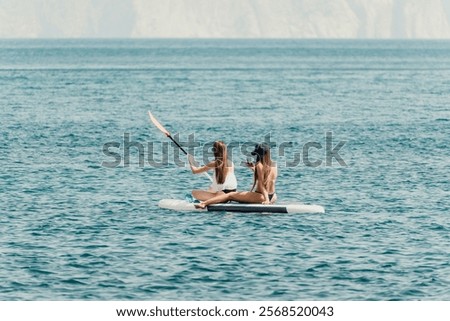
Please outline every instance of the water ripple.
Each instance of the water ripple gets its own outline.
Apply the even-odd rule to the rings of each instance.
[[[450,264],[448,151],[450,132],[445,84],[450,82],[447,55],[433,55],[433,48],[426,51],[429,61],[409,55],[407,50],[385,52],[391,44],[374,42],[355,52],[338,42],[304,42],[276,41],[279,47],[256,43],[245,45],[226,41],[195,49],[176,51],[165,48],[164,42],[137,41],[141,49],[119,50],[108,43],[93,58],[88,46],[76,52],[89,59],[84,63],[67,51],[68,57],[53,56],[50,48],[36,53],[33,48],[20,48],[41,57],[29,62],[5,55],[11,66],[0,69],[0,145],[1,179],[0,256],[0,300],[15,300],[450,300]],[[293,161],[295,152],[302,154],[302,145],[310,140],[326,146],[325,132],[333,131],[333,144],[345,139],[342,155],[348,166],[307,167],[302,163],[295,167],[281,166],[277,189],[281,201],[324,204],[326,214],[284,215],[193,212],[180,213],[159,209],[156,204],[162,198],[182,198],[193,188],[206,188],[209,182],[172,162],[162,167],[140,166],[137,148],[130,149],[130,167],[102,168],[102,161],[111,159],[101,152],[105,142],[119,142],[123,153],[123,133],[130,133],[133,142],[165,142],[164,137],[149,124],[146,113],[151,108],[172,133],[179,133],[183,139],[192,132],[203,143],[222,138],[225,142],[262,140],[269,131],[276,142],[295,142],[285,159]],[[246,169],[236,167],[240,190],[249,188],[253,179]],[[223,46],[235,48],[240,54],[229,58]],[[448,43],[430,43],[447,51]],[[163,56],[154,53],[156,47],[163,46]],[[154,52],[151,59],[143,52]],[[186,43],[176,44],[186,49]]]

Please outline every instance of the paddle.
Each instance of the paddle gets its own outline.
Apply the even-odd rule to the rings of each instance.
[[[171,139],[174,144],[184,153],[188,157],[189,161],[191,164],[195,163],[193,156],[189,154],[180,146],[178,142],[174,140],[169,131],[166,130],[160,123],[152,114],[149,110],[148,112],[150,119],[155,126],[170,139]],[[209,174],[205,172],[203,173],[212,183],[213,181],[213,180]]]

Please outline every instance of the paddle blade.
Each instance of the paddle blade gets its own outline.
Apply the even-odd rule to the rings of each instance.
[[[168,137],[170,136],[170,134],[159,122],[152,114],[149,110],[148,112],[150,119],[155,126]]]
[[[187,155],[189,163],[193,166],[197,166],[195,167],[199,166],[199,163],[193,158],[195,157],[190,154]]]

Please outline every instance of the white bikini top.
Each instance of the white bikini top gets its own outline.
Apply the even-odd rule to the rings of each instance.
[[[231,167],[228,168],[228,172],[226,176],[225,180],[223,184],[218,184],[216,179],[215,170],[214,171],[213,178],[213,182],[211,186],[210,187],[212,190],[216,192],[224,190],[232,190],[237,188],[237,180],[234,171],[234,165],[231,161]]]

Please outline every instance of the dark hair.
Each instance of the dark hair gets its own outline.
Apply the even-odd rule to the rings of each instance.
[[[253,185],[251,191],[255,188],[257,179],[258,177],[262,180],[264,185],[267,184],[268,177],[270,172],[270,169],[272,165],[272,162],[270,154],[270,149],[269,145],[265,144],[266,143],[256,144],[254,151],[250,153],[255,156],[256,156],[256,163],[260,162],[263,166],[263,170],[262,173],[258,173],[257,169],[255,166],[254,179]]]
[[[223,184],[227,175],[228,170],[227,165],[227,146],[221,141],[216,141],[213,145],[213,150],[215,158],[215,166],[216,164],[215,170],[216,180],[218,184]]]
[[[259,144],[255,145],[255,147],[254,151],[251,152],[251,156],[252,155],[256,156],[256,162],[258,162],[262,161],[265,155],[270,151],[270,147],[266,144],[264,143]]]

